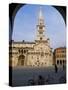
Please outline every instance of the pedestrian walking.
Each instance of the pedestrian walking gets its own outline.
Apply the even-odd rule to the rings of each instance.
[[[38,77],[38,85],[44,85],[45,83],[45,82],[44,78],[40,75]]]
[[[56,64],[55,65],[55,73],[59,72],[58,71],[58,68]]]

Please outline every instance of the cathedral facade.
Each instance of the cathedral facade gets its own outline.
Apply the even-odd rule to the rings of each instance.
[[[52,48],[50,46],[50,42],[49,38],[46,37],[45,34],[46,29],[45,28],[44,20],[41,8],[40,8],[38,20],[38,23],[36,27],[37,31],[36,38],[34,42],[26,42],[23,40],[22,42],[18,42],[12,41],[13,42],[9,44],[9,62],[10,66],[15,67],[20,66],[24,67],[28,66],[35,67],[43,67],[52,66],[53,64],[53,55]]]

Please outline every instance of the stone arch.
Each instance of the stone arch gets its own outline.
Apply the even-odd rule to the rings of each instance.
[[[24,55],[20,55],[18,58],[18,65],[20,66],[24,66],[25,58],[25,56]]]
[[[20,4],[16,3],[11,3],[13,4],[9,4],[9,16],[11,27],[12,28],[8,31],[12,33],[11,34],[9,38],[9,41],[13,40],[12,39],[12,35],[14,22],[15,17],[18,11],[22,6],[26,5],[27,4],[22,4],[18,3]],[[66,25],[66,7],[64,6],[58,7],[60,6],[52,6],[56,9],[57,9],[62,16],[65,22]],[[9,26],[10,28],[10,25]]]

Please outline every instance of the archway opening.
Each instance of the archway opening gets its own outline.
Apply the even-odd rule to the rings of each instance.
[[[18,65],[20,66],[24,66],[25,56],[24,55],[20,55],[18,59]]]

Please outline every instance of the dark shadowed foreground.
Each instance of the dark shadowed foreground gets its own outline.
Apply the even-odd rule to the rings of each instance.
[[[53,84],[57,84],[66,83],[66,70],[62,68],[58,68],[57,72],[56,72],[54,67],[50,67],[46,68],[47,67],[43,68],[30,68],[16,67],[18,68],[13,68],[12,73],[12,86],[23,86],[38,85],[42,85]]]

